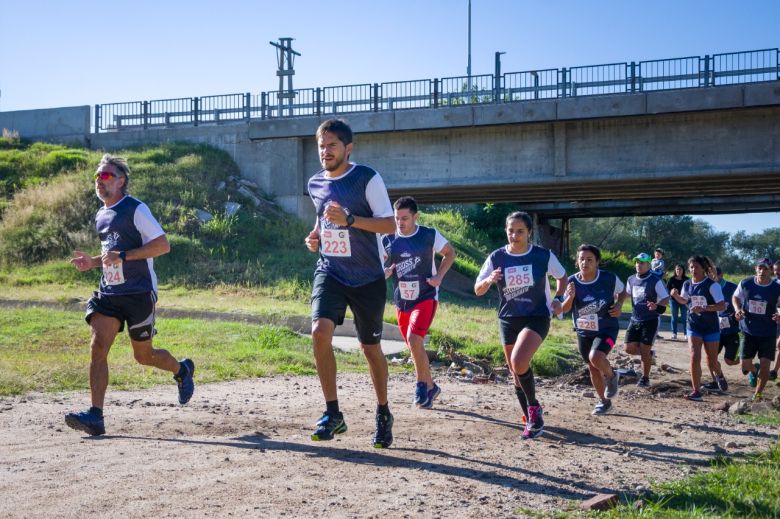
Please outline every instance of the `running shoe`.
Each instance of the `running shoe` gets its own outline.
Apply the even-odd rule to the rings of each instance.
[[[73,429],[85,432],[91,436],[97,436],[105,434],[104,420],[102,416],[95,414],[89,410],[77,413],[69,413],[65,415],[65,421],[67,425]]]
[[[529,417],[522,435],[522,439],[532,439],[540,436],[543,432],[544,422],[542,408],[538,406],[529,406],[528,411]]]
[[[760,392],[758,392],[753,395],[752,400],[754,402],[759,402],[763,400],[763,394]]]
[[[433,388],[427,391],[427,396],[428,400],[425,404],[420,406],[422,408],[432,408],[434,400],[440,395],[441,391],[439,386],[434,383]]]
[[[720,390],[724,393],[728,391],[728,383],[724,376],[719,376],[721,377],[717,377],[717,384]]]
[[[637,386],[641,388],[649,388],[650,386],[650,382],[648,377],[640,377],[637,383]]]
[[[750,386],[755,388],[757,385],[757,377],[755,372],[749,372],[748,375],[748,381]]]
[[[393,415],[391,414],[384,415],[380,413],[376,413],[376,428],[373,440],[373,446],[376,448],[389,448],[393,442],[392,428],[394,421]]]
[[[772,380],[776,380],[778,377],[778,371],[776,370],[770,370],[769,375],[769,379]]]
[[[187,371],[180,377],[178,374],[174,376],[174,379],[177,383],[179,396],[178,397],[180,404],[184,405],[189,402],[189,401],[193,395],[195,386],[193,378],[195,370],[195,366],[192,360],[188,359],[184,359],[179,363]]]
[[[685,398],[692,401],[696,401],[698,402],[703,401],[703,398],[700,392],[696,390],[694,390],[685,396]]]
[[[701,389],[709,393],[720,394],[724,393],[723,392],[720,387],[718,383],[719,382],[714,381],[709,383],[701,385]]]
[[[612,408],[611,400],[606,399],[604,400],[599,400],[595,406],[592,412],[593,415],[601,415],[606,413]]]
[[[429,401],[428,392],[426,383],[422,381],[417,381],[415,388],[415,393],[414,404],[418,407],[424,407]]]
[[[316,424],[317,427],[311,436],[312,441],[325,441],[332,440],[336,434],[340,434],[347,431],[347,427],[342,413],[334,414],[330,414],[326,412],[318,421]]]
[[[673,341],[677,341],[678,339],[677,335],[675,334],[673,334],[671,340]]]
[[[619,373],[615,370],[613,370],[613,376],[607,381],[606,388],[606,395],[607,399],[611,399],[617,395],[619,390],[619,381],[620,377]]]

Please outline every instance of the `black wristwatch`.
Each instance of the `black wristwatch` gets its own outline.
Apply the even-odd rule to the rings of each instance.
[[[124,262],[126,261],[126,251],[120,251],[118,255],[120,259]]]
[[[346,218],[346,225],[347,227],[351,227],[354,223],[355,222],[355,218],[352,214],[348,214]]]

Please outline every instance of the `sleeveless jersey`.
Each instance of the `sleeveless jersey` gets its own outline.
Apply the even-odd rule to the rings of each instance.
[[[739,323],[734,316],[735,314],[735,309],[733,305],[732,298],[737,288],[736,284],[729,281],[723,280],[721,287],[726,305],[726,309],[722,312],[718,312],[720,331],[722,335],[731,335],[739,333]]]
[[[773,280],[767,285],[756,284],[755,278],[751,277],[741,281],[735,293],[736,297],[742,301],[742,307],[746,315],[740,322],[740,329],[745,333],[759,337],[776,336],[777,325],[772,319],[772,315],[777,312],[778,304],[780,297],[780,284]]]
[[[572,309],[572,317],[576,334],[586,337],[592,337],[606,333],[617,335],[619,328],[618,318],[609,315],[609,310],[614,303],[616,294],[622,293],[623,284],[613,273],[599,270],[596,279],[590,282],[585,282],[579,279],[579,273],[568,277],[568,283],[575,283],[576,293]]]
[[[111,251],[126,251],[138,248],[158,237],[164,235],[164,231],[143,202],[130,196],[126,196],[111,207],[101,207],[96,214],[96,229],[100,238],[102,252]],[[102,295],[125,295],[157,291],[157,280],[153,268],[153,258],[138,260],[127,260],[113,267],[103,269],[99,290]]]
[[[477,281],[485,280],[495,268],[501,268],[503,278],[497,283],[500,295],[499,304],[499,318],[518,317],[552,317],[551,300],[548,274],[560,279],[565,275],[565,271],[558,260],[552,252],[541,247],[531,245],[527,252],[521,255],[508,253],[505,246],[491,253],[483,265]]]
[[[413,234],[406,236],[397,233],[383,237],[383,243],[387,257],[386,264],[395,264],[395,269],[392,277],[394,288],[394,302],[398,309],[404,312],[410,312],[419,302],[438,298],[438,288],[428,284],[426,280],[436,274],[434,252],[440,251],[447,243],[435,229],[418,225],[416,230]]]
[[[697,315],[690,310],[694,307],[700,307],[717,304],[724,299],[720,285],[707,276],[703,280],[697,283],[690,279],[684,282],[681,296],[688,298],[688,326],[691,330],[703,335],[707,335],[720,331],[718,314],[715,312],[703,312]]]
[[[631,320],[640,322],[657,320],[658,316],[657,312],[649,310],[647,306],[648,301],[657,303],[657,302],[669,297],[667,292],[660,277],[649,270],[642,278],[637,273],[629,277],[626,284],[627,291],[631,297],[632,305],[632,313]]]
[[[316,271],[325,273],[344,285],[358,287],[384,278],[380,236],[376,233],[330,223],[323,217],[324,211],[328,204],[335,201],[351,215],[365,217],[385,217],[392,216],[392,209],[384,183],[376,171],[366,166],[353,164],[351,169],[337,178],[329,178],[323,169],[316,174],[308,181],[308,192],[314,204],[319,223],[320,243],[319,256]],[[373,190],[374,198],[377,202],[372,206],[368,190]]]

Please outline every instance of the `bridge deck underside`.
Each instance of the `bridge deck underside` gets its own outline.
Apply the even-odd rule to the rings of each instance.
[[[448,186],[396,188],[391,186],[389,190],[392,199],[405,195],[414,196],[419,203],[446,203],[509,202],[516,203],[530,211],[541,213],[548,217],[619,216],[626,214],[691,214],[780,211],[780,172],[749,173],[711,176],[664,178],[653,177],[628,180],[574,181],[562,178],[550,182],[486,184],[452,187]]]

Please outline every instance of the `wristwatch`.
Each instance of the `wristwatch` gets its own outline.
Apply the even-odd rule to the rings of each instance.
[[[126,261],[126,251],[120,251],[118,255],[119,257],[123,262]]]
[[[351,227],[354,224],[355,220],[354,216],[352,214],[348,214],[346,218],[346,225],[347,227]]]

